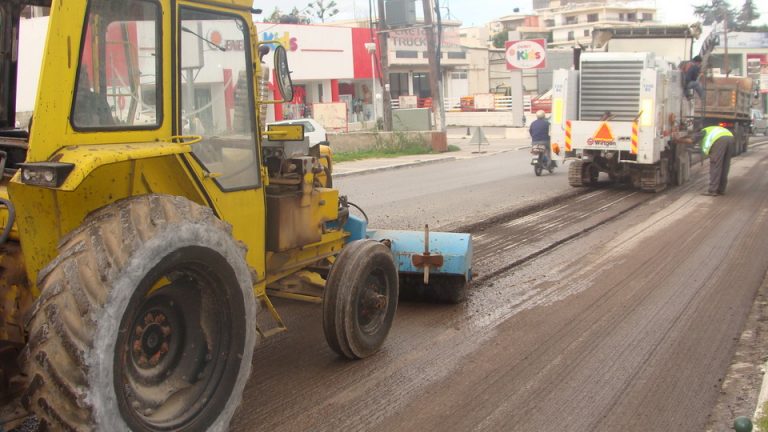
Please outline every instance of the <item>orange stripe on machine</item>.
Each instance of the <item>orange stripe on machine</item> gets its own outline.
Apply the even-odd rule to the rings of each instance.
[[[566,120],[565,135],[565,151],[569,152],[570,151],[572,150],[572,146],[571,129],[572,125],[570,120],[568,120],[567,122]]]
[[[632,123],[631,145],[631,150],[630,150],[632,154],[638,154],[638,125],[637,121]]]

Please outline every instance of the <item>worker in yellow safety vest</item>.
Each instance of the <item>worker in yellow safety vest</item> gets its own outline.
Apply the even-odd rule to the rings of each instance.
[[[723,195],[725,193],[732,154],[734,142],[734,136],[728,129],[718,126],[711,126],[703,129],[693,138],[693,142],[700,142],[702,152],[705,156],[709,154],[710,162],[710,178],[708,190],[702,195],[711,196]]]

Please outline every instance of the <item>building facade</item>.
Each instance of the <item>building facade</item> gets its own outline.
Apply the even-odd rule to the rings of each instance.
[[[576,44],[587,45],[591,42],[592,30],[596,27],[619,26],[634,26],[656,22],[657,16],[655,6],[643,3],[621,2],[576,2],[570,1],[563,5],[537,10],[543,26],[551,31],[551,37],[550,46],[575,46]]]
[[[764,112],[768,112],[768,32],[729,32],[727,36],[727,69],[730,76],[744,76],[752,78],[756,84],[759,95],[754,104]],[[725,74],[726,70],[726,46],[726,36],[720,32],[718,44],[710,57],[709,64],[715,74]]]

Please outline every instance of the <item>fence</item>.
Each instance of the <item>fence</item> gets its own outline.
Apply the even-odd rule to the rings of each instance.
[[[445,98],[444,101],[445,110],[449,112],[471,111],[475,111],[473,104],[473,96],[459,97]],[[511,111],[513,107],[512,96],[495,95],[494,100],[494,111]],[[418,108],[427,108],[431,107],[432,98],[418,98]],[[531,108],[531,96],[526,95],[523,99],[523,104],[524,112],[530,112]],[[400,109],[400,103],[398,99],[392,99],[391,104],[392,109]]]

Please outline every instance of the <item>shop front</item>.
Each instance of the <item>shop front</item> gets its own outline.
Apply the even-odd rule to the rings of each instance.
[[[373,70],[380,67],[374,50],[373,57],[366,46],[372,42],[370,29],[313,25],[300,25],[263,23],[257,25],[261,41],[278,41],[288,49],[288,59],[291,67],[294,86],[294,99],[288,103],[272,106],[267,110],[267,121],[315,117],[315,104],[338,103],[345,104],[347,123],[370,122],[381,115],[381,84],[373,79]],[[272,65],[271,53],[264,57],[265,65]],[[274,86],[269,86],[270,98],[274,93]]]
[[[393,101],[398,101],[401,96],[416,96],[419,107],[430,107],[434,96],[430,87],[429,65],[426,32],[424,28],[414,28],[395,31],[390,34],[389,41],[389,57],[390,65],[389,72],[390,94]],[[469,86],[467,70],[470,66],[466,51],[462,48],[460,43],[459,28],[460,22],[446,22],[441,40],[441,46],[442,92],[445,99],[457,99],[467,95]]]

